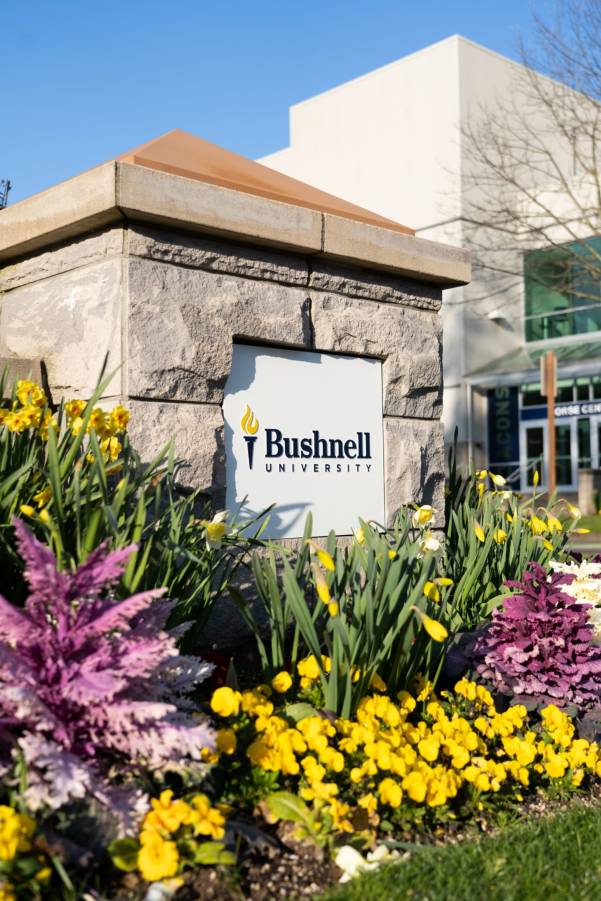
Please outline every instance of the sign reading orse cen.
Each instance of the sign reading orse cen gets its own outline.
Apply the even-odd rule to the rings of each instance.
[[[226,385],[224,404],[226,460],[226,506],[231,511],[237,510],[246,498],[241,518],[254,515],[275,502],[266,535],[273,538],[301,537],[307,512],[312,512],[315,535],[325,535],[333,528],[338,534],[350,534],[359,517],[384,522],[383,429],[382,410],[382,374],[380,361],[354,357],[235,344],[231,372]]]

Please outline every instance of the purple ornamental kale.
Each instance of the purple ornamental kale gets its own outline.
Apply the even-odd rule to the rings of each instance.
[[[178,653],[174,635],[163,630],[173,603],[162,599],[162,589],[144,592],[119,601],[107,590],[120,577],[135,546],[112,552],[102,545],[74,572],[59,572],[52,551],[34,537],[20,520],[14,523],[30,593],[22,611],[0,596],[0,751],[5,759],[19,747],[28,766],[27,802],[32,810],[45,806],[57,808],[74,799],[92,796],[111,807],[114,814],[132,814],[143,797],[134,787],[136,774],[145,770],[155,771],[199,765],[202,747],[214,747],[210,728],[190,716],[188,693],[211,672],[211,665]]]
[[[475,656],[481,660],[476,669],[482,677],[491,682],[503,693],[561,705],[575,704],[581,707],[599,703],[601,696],[601,648],[593,643],[593,630],[588,621],[588,605],[578,602],[561,590],[561,586],[571,582],[574,576],[557,573],[550,575],[538,564],[530,563],[521,582],[507,582],[510,588],[518,589],[518,593],[506,598],[502,609],[494,611],[491,624],[475,646]]]

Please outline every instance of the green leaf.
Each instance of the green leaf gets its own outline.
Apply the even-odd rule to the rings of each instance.
[[[236,857],[233,852],[226,850],[223,844],[216,842],[203,842],[195,847],[193,856],[195,864],[206,865],[231,865],[236,863]]]
[[[308,829],[312,827],[312,818],[310,810],[304,801],[296,795],[292,793],[284,791],[281,791],[270,794],[266,799],[266,803],[270,812],[276,820],[286,820],[305,825]]]
[[[317,710],[310,704],[306,702],[298,702],[300,703],[291,704],[285,707],[285,711],[286,715],[296,722],[308,717],[317,716],[318,714]]]
[[[140,848],[140,844],[136,839],[129,837],[117,839],[110,843],[108,847],[109,854],[115,866],[122,871],[129,872],[137,869],[137,858]]]

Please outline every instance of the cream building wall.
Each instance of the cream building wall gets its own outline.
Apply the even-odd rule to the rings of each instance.
[[[509,96],[524,71],[522,66],[460,36],[453,36],[411,55],[290,107],[290,146],[259,161],[417,229],[418,236],[469,248],[465,225],[470,212],[467,184],[471,163],[462,134],[463,127],[484,107],[491,107]],[[465,380],[466,374],[513,350],[523,342],[523,296],[519,278],[512,290],[499,292],[495,277],[475,270],[472,284],[444,292],[443,316],[445,380],[443,414],[448,441],[457,424],[462,441],[471,440],[485,450],[486,405],[472,401]]]

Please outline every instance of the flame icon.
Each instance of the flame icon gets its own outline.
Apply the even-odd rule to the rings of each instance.
[[[247,434],[253,436],[256,434],[259,428],[259,421],[255,416],[248,403],[240,424],[243,431]]]

